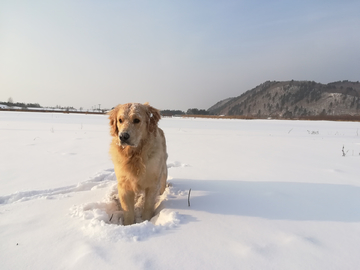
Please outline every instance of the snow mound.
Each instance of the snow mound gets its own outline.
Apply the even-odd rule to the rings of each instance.
[[[144,199],[143,194],[139,194],[136,200],[135,208],[136,224],[125,226],[122,225],[123,217],[123,212],[117,196],[117,185],[115,184],[110,189],[102,202],[92,202],[80,205],[73,206],[70,210],[70,215],[76,218],[80,218],[84,223],[83,228],[84,234],[100,240],[118,241],[122,240],[131,241],[140,241],[160,232],[177,227],[181,222],[182,217],[179,213],[168,209],[163,209],[163,202],[178,195],[182,195],[182,193],[168,186],[163,195],[159,197],[156,207],[155,216],[149,221],[143,221],[141,218],[141,211]]]
[[[167,167],[169,168],[178,167],[189,167],[189,165],[184,163],[182,163],[179,161],[175,161],[171,162],[171,161],[167,163]]]

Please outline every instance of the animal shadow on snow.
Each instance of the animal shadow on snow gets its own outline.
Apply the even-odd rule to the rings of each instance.
[[[172,182],[178,188],[184,190],[192,189],[190,200],[191,204],[190,209],[218,214],[258,217],[274,220],[292,220],[325,221],[356,222],[360,221],[360,188],[356,186],[328,184],[304,183],[264,182],[256,182],[216,180],[189,180],[173,179]],[[167,208],[184,209],[189,209],[187,204],[188,197],[184,198],[167,205]]]

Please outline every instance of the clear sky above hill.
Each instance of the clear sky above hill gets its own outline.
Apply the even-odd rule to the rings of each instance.
[[[0,101],[6,101],[11,97],[15,102],[38,103],[44,106],[68,106],[88,108],[100,104],[102,108],[110,108],[119,103],[134,102],[149,102],[160,109],[208,108],[219,100],[238,95],[267,80],[312,80],[323,83],[341,80],[360,81],[360,1],[307,0],[303,1],[186,1],[118,1],[110,0],[96,1],[92,0],[82,1],[36,1],[0,0]]]

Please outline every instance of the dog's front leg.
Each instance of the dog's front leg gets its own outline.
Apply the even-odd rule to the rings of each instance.
[[[162,170],[160,177],[160,195],[162,195],[166,188],[168,172],[167,170],[166,163],[165,164]]]
[[[121,186],[118,186],[118,190],[119,198],[121,205],[121,206],[124,211],[124,218],[123,225],[130,225],[134,223],[135,219],[134,209],[134,205],[135,193],[132,191],[128,190],[124,190],[119,187]]]
[[[154,212],[155,200],[158,192],[157,188],[147,188],[145,191],[145,198],[144,207],[142,215],[142,219],[145,220],[150,220],[153,216]]]

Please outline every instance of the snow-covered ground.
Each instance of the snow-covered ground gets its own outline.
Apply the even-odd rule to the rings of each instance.
[[[108,152],[110,140],[107,117],[103,115],[81,115],[41,113],[0,112],[0,269],[327,269],[359,269],[360,259],[360,123],[259,120],[227,120],[164,118],[159,122],[166,134],[168,147],[169,187],[160,199],[157,214],[151,221],[128,226],[117,225],[120,214],[116,200],[116,181]],[[188,206],[188,192],[191,187],[190,206]]]

